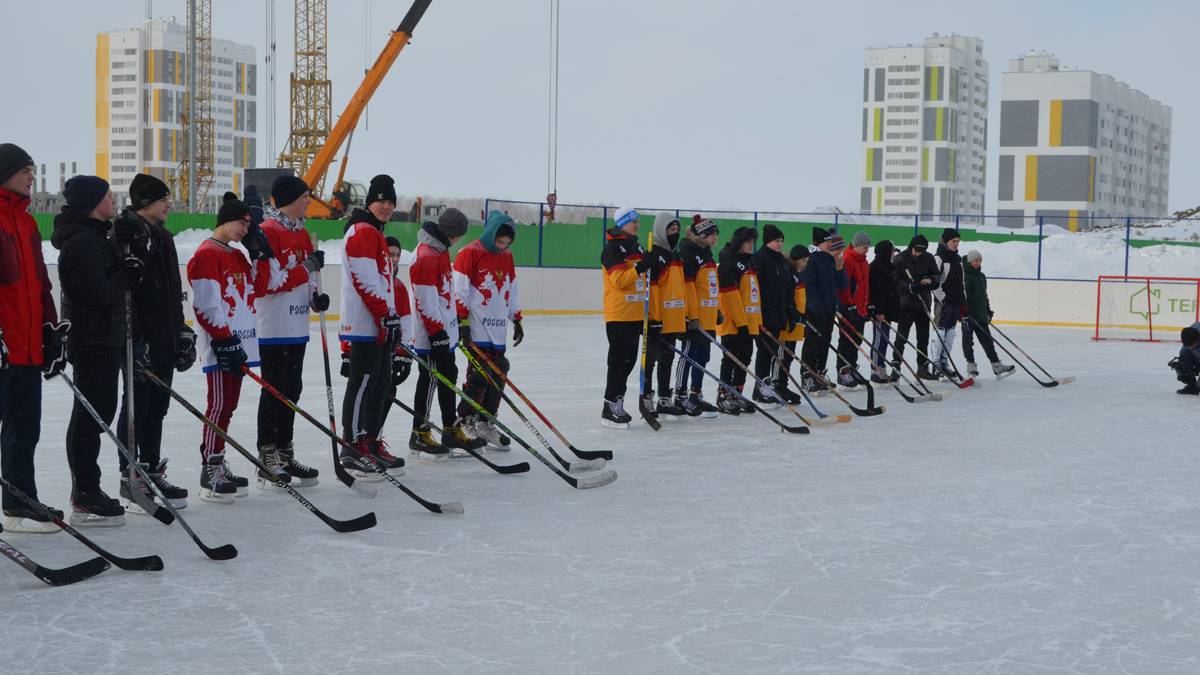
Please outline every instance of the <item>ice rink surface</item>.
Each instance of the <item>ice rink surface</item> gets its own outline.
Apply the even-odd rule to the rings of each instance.
[[[938,402],[909,405],[892,392],[880,392],[887,414],[789,437],[758,416],[666,422],[658,434],[637,421],[626,433],[598,426],[606,347],[599,317],[530,317],[526,343],[510,352],[513,377],[580,449],[612,449],[619,481],[595,490],[574,490],[522,451],[488,454],[497,462],[532,461],[531,473],[501,477],[470,457],[439,465],[410,461],[404,483],[431,501],[462,500],[463,516],[434,515],[384,483],[373,501],[356,496],[332,477],[329,441],[298,419],[298,456],[322,470],[321,485],[303,491],[317,506],[342,519],[375,510],[380,525],[363,533],[337,535],[288,497],[258,491],[228,507],[197,499],[200,426],[182,408],[171,406],[165,450],[172,479],[193,492],[184,516],[209,545],[234,543],[241,555],[228,563],[207,560],[180,528],[130,514],[126,527],[85,532],[120,556],[161,554],[167,567],[160,573],[110,572],[73,586],[51,589],[7,561],[0,561],[0,628],[5,644],[2,671],[14,673],[775,673],[1030,673],[1197,672],[1200,668],[1200,520],[1196,398],[1176,396],[1173,373],[1164,367],[1176,346],[1090,341],[1088,332],[1065,329],[1008,329],[1055,375],[1076,375],[1076,384],[1045,390],[1021,372]],[[69,483],[62,446],[71,397],[64,383],[45,384],[43,432],[37,463],[42,500],[66,508]],[[90,558],[90,552],[61,532],[52,536],[2,535],[43,565],[60,566]],[[319,342],[308,347],[303,406],[326,418]],[[247,380],[231,432],[246,445],[253,444],[257,389]],[[410,421],[394,409],[386,429],[395,449],[405,446]],[[203,379],[194,371],[178,376],[178,389],[194,401],[203,401]],[[106,440],[102,457],[106,489],[117,494],[116,452]],[[844,412],[834,398],[817,399],[825,412]],[[234,469],[250,475],[249,463],[234,455]],[[511,412],[502,417],[532,442]],[[410,401],[415,376],[401,390]]]

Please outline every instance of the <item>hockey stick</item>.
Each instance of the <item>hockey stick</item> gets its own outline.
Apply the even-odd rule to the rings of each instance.
[[[350,520],[338,520],[330,517],[316,507],[297,491],[290,484],[276,478],[259,458],[248,451],[214,421],[199,410],[151,371],[145,370],[145,376],[152,382],[161,388],[230,446],[248,459],[261,473],[270,476],[275,485],[295,499],[332,529],[338,532],[354,532],[374,527],[376,523],[376,515],[372,512]]]
[[[639,412],[644,421],[655,431],[661,430],[661,424],[657,419],[656,414],[652,414],[646,401],[646,371],[648,352],[649,307],[650,303],[651,266],[647,267],[644,285],[642,336],[641,365],[639,373],[639,393],[638,406]],[[653,228],[648,236],[647,259],[651,254],[653,246]]]
[[[909,403],[919,403],[931,400],[941,400],[940,396],[935,397],[933,393],[918,387],[904,375],[896,365],[896,372],[898,379],[902,378],[915,392],[916,396],[910,396],[903,391],[898,384],[892,383],[892,389]],[[872,354],[866,353],[861,346],[865,339],[863,332],[859,331],[856,326],[847,322],[846,326],[859,340],[859,351],[873,364],[873,354],[878,351],[882,353],[882,350],[876,350],[873,343],[871,348]],[[880,329],[878,320],[871,316],[876,336],[880,335]],[[886,347],[891,345],[884,336],[883,341]],[[911,367],[905,361],[904,365],[911,371]]]
[[[136,463],[138,458],[138,444],[136,435],[135,412],[133,345],[132,338],[133,325],[132,312],[132,290],[126,290],[124,294],[124,316],[126,332],[125,344],[124,381],[127,420],[126,433],[128,455],[127,464]],[[171,522],[170,514],[159,507],[138,488],[137,473],[131,466],[126,466],[127,477],[130,488],[130,501],[146,514],[153,514],[155,518],[167,525]],[[130,246],[126,243],[123,248],[125,257],[130,255]]]
[[[335,411],[325,311],[318,311],[322,347],[326,395],[329,418],[329,425],[336,435],[336,415]],[[349,474],[340,462],[336,441],[331,440],[331,451],[333,458],[334,472],[339,481],[362,496],[372,498],[376,497],[376,491],[374,487],[362,483]],[[321,293],[321,272],[317,269],[316,276],[317,293]],[[316,238],[314,233],[314,243]]]
[[[931,332],[935,335],[945,357],[958,381],[953,378],[949,372],[946,373],[947,378],[961,390],[975,386],[977,381],[972,377],[964,377],[957,367],[948,347],[943,339],[929,304],[922,298],[919,292],[914,292],[914,296],[918,299],[930,321]],[[911,273],[906,267],[905,273],[913,284],[917,284]],[[925,355],[928,363],[941,366]]]
[[[51,586],[61,586],[76,583],[95,576],[103,572],[109,568],[109,564],[103,557],[97,557],[69,567],[59,569],[43,567],[26,556],[6,541],[0,538],[0,553],[20,565],[36,577]]]
[[[807,425],[809,421],[791,404],[782,398],[775,389],[760,378],[747,366],[740,361],[730,350],[726,348],[713,336],[706,331],[698,331],[713,344],[717,346],[720,351],[749,376],[755,380],[761,390],[768,392],[780,405],[786,408],[799,419]],[[760,406],[755,405],[756,409],[762,410]],[[800,433],[807,433],[807,427],[803,427],[806,431]],[[752,398],[746,398],[750,400],[753,404]]]
[[[496,373],[502,372],[494,362],[489,358],[472,342],[469,348],[460,342],[460,347],[468,359],[487,381],[489,385],[497,390],[501,397],[534,435],[559,463],[564,468],[570,473],[583,473],[602,469],[605,465],[605,460],[588,460],[572,463],[561,457],[553,447],[537,429],[527,417],[487,373],[481,360],[486,359],[486,365]],[[476,355],[482,358],[477,359]]]
[[[813,426],[828,426],[840,423],[849,423],[853,419],[848,415],[827,415],[817,408],[814,401],[809,396],[800,382],[789,371],[782,368],[782,350],[772,350],[772,359],[796,386],[800,396],[804,398],[817,416],[815,422],[800,415],[798,411],[792,410],[804,423]],[[762,330],[761,334],[772,336],[776,345],[783,347],[781,342],[768,332]],[[787,351],[794,356],[792,352]]]
[[[351,450],[357,454],[358,450],[354,446],[321,423],[254,372],[247,366],[243,365],[243,373],[254,381],[288,408],[298,414],[338,444]],[[455,515],[465,513],[462,504],[456,501],[441,504],[428,501],[421,497],[387,473],[385,469],[370,457],[362,454],[362,459],[375,468],[376,472],[395,487],[431,512]]]
[[[829,387],[830,392],[841,401],[856,415],[862,417],[879,415],[885,412],[886,408],[882,406],[876,407],[873,404],[873,396],[868,396],[868,410],[858,408],[852,404],[833,387]],[[779,340],[773,335],[769,333],[762,333],[767,335],[779,349],[800,363],[812,376],[817,377],[811,368],[795,355],[793,351],[789,349]],[[799,387],[801,386],[788,371],[788,376]]]
[[[781,431],[794,434],[810,434],[810,428],[804,425],[790,426],[784,423],[764,409],[730,384],[725,382],[718,376],[705,368],[672,343],[667,345],[687,362],[700,371],[717,382],[719,387],[723,387],[732,394],[746,401],[760,414],[780,427]]]
[[[802,319],[807,329],[823,340],[830,350],[834,351],[835,355],[847,368],[852,377],[867,388],[867,409],[863,410],[854,406],[837,391],[837,384],[828,380],[822,373],[816,373],[809,367],[809,372],[816,378],[824,379],[827,390],[851,409],[857,416],[872,416],[881,414],[887,410],[884,406],[874,406],[874,389],[870,382],[863,377],[848,359],[832,346],[831,336],[824,336],[806,320]],[[839,324],[837,318],[841,315],[835,314],[835,325],[844,339],[849,337]],[[861,342],[857,347],[862,354]]]
[[[992,342],[1002,350],[1033,379],[1041,386],[1049,388],[1058,386],[1062,383],[1055,379],[1048,381],[1044,381],[1026,367],[1024,363],[1018,358],[998,340],[992,338]],[[987,329],[972,318],[968,316],[968,320],[976,326],[977,330],[984,331]]]
[[[896,339],[890,341],[884,337],[884,343],[893,350],[893,355],[899,358],[892,364],[896,374],[908,384],[917,394],[916,401],[921,402],[929,400],[940,401],[951,394],[953,390],[934,392],[922,381],[917,371],[908,361],[903,358],[902,351],[898,349],[899,341],[903,338],[905,345],[910,345],[921,355],[925,355],[917,346],[912,344],[906,335],[901,335],[897,324]],[[912,381],[902,373],[901,365],[913,376]],[[878,320],[872,319],[876,324],[878,330]],[[896,385],[895,390],[901,392],[900,388]]]
[[[1060,378],[1056,378],[1047,371],[1034,359],[1029,355],[1010,337],[1005,333],[993,322],[989,319],[989,325],[997,330],[995,331],[1000,335],[1022,354],[1022,355],[1032,363],[1048,377],[1060,384],[1068,384],[1075,381],[1075,376],[1068,376]]]
[[[118,450],[146,484],[162,502],[161,506],[156,505],[151,514],[165,524],[177,521],[197,545],[211,560],[230,560],[238,555],[237,549],[231,544],[225,544],[214,548],[206,545],[191,528],[150,477],[142,466],[138,464],[125,446],[82,393],[74,382],[64,371],[58,375],[69,385],[77,401],[84,407],[94,420],[109,436],[114,442]],[[133,489],[131,495],[137,495],[141,490]]]
[[[580,459],[591,460],[597,459],[610,460],[614,457],[612,452],[607,450],[597,451],[585,451],[575,448],[565,437],[523,393],[511,380],[505,373],[496,368],[488,356],[480,351],[475,351],[484,363],[488,364],[502,382],[518,396],[559,439]]]
[[[531,466],[526,462],[508,465],[499,465],[492,462],[476,450],[469,448],[461,448],[487,466],[498,473],[507,475],[512,474],[528,472]],[[415,417],[418,415],[414,409],[393,397],[390,402]],[[432,429],[440,434],[445,434],[444,430],[426,418],[425,422]]]
[[[475,401],[468,396],[451,381],[433,367],[429,361],[421,357],[415,350],[406,348],[414,360],[482,415],[493,423],[558,476],[574,488],[585,489],[603,486],[613,482],[618,478],[615,470],[609,468],[600,473],[580,478],[576,478],[569,475],[556,466]]]
[[[0,478],[0,483],[5,489],[63,530],[104,559],[123,570],[132,571],[159,571],[163,569],[163,562],[159,556],[153,555],[136,558],[126,558],[114,555],[98,545],[65,522],[44,505],[30,497],[7,480]]]

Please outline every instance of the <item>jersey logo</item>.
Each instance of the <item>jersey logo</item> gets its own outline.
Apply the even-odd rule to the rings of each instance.
[[[756,278],[752,276],[749,280],[750,294],[750,299],[752,303],[759,303],[759,290]]]

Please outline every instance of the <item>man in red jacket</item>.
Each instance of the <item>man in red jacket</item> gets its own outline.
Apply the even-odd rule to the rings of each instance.
[[[34,219],[27,211],[34,182],[34,161],[26,152],[15,144],[0,144],[0,465],[4,479],[33,499],[37,499],[33,455],[40,435],[42,373],[57,375],[65,366],[66,324],[60,326],[42,253],[41,239]],[[3,494],[4,529],[16,532],[52,533],[59,529],[5,488]],[[62,517],[62,511],[54,510],[57,516]]]
[[[869,314],[873,313],[870,298],[870,270],[866,255],[871,243],[869,235],[860,231],[853,236],[850,247],[844,255],[844,265],[848,280],[848,286],[838,291],[840,309],[841,333],[838,340],[839,366],[838,383],[845,387],[857,387],[861,378],[851,371],[857,370],[858,350],[866,321]]]

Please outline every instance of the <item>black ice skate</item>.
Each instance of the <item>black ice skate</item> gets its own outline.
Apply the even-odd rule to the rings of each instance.
[[[168,481],[166,477],[166,466],[168,460],[164,458],[160,460],[156,466],[151,468],[148,472],[151,480],[170,504],[177,509],[187,508],[187,498],[189,494],[187,489],[177,486]]]
[[[450,450],[434,439],[431,429],[426,425],[412,431],[408,444],[411,458],[420,460],[445,461],[450,457]]]
[[[602,426],[615,429],[628,429],[632,418],[624,409],[622,399],[617,399],[612,401],[605,400],[602,410]]]
[[[46,515],[23,504],[17,507],[4,509],[3,530],[14,533],[51,534],[60,530]],[[46,507],[57,519],[62,520],[65,514],[60,510]]]
[[[283,489],[280,483],[287,484],[291,483],[291,477],[285,469],[286,462],[280,450],[273,444],[267,444],[259,447],[259,458],[262,464],[266,466],[267,471],[257,469],[257,488],[281,493]]]
[[[238,486],[232,475],[228,472],[223,453],[216,453],[209,457],[202,466],[200,482],[200,500],[216,503],[232,504],[238,493]]]
[[[98,488],[93,491],[76,491],[71,495],[72,511],[70,525],[77,527],[105,527],[120,526],[125,524],[125,511],[118,501],[110,497]]]
[[[297,487],[310,487],[319,484],[319,470],[304,464],[295,459],[295,452],[294,445],[290,444],[288,446],[279,448],[279,452],[286,461],[285,469],[292,478],[292,486]]]

